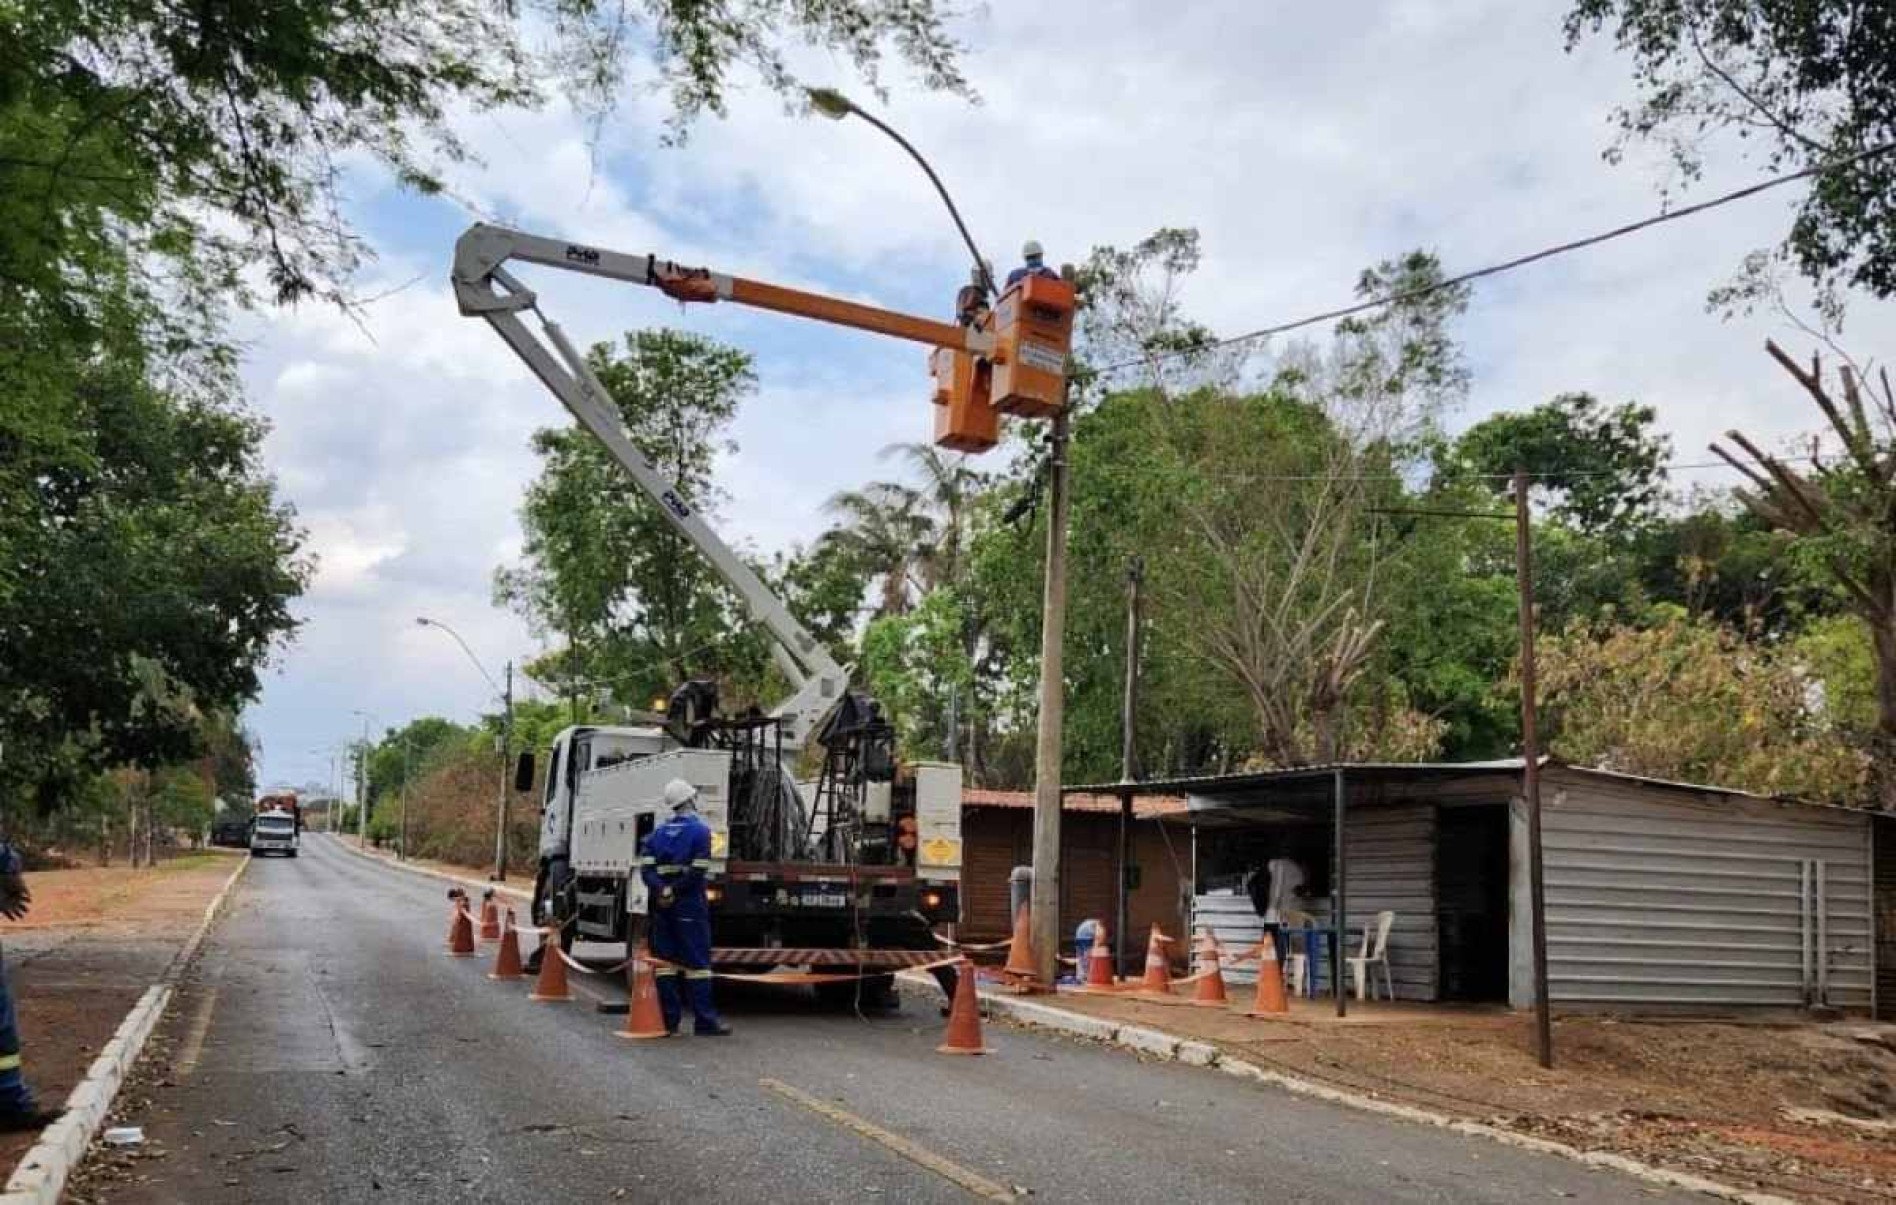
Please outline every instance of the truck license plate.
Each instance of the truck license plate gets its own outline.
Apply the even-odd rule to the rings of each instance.
[[[837,891],[803,891],[792,898],[798,906],[818,908],[842,908],[848,906],[849,898],[846,893]]]

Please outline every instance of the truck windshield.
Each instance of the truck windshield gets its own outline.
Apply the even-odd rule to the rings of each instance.
[[[262,817],[256,822],[260,831],[277,834],[286,833],[292,830],[294,824],[288,817]]]

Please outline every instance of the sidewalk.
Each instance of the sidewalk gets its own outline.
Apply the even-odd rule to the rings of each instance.
[[[242,860],[244,853],[215,850],[183,855],[143,871],[122,867],[27,873],[26,881],[34,896],[31,911],[23,923],[0,921],[0,939],[19,1016],[26,1076],[43,1104],[58,1108],[150,984],[158,980],[203,920],[206,908]],[[0,1135],[0,1167],[12,1168],[37,1140],[37,1134]]]
[[[1502,1009],[1350,1001],[1348,1019],[1335,1019],[1332,1002],[1296,1000],[1287,1018],[1246,1019],[1250,990],[1233,987],[1227,1009],[1193,1007],[1183,992],[1171,1001],[1065,992],[1032,1000],[1109,1025],[1142,1027],[1208,1046],[1220,1056],[1346,1091],[1590,1150],[1604,1150],[1714,1179],[1790,1196],[1847,1201],[1887,1200],[1896,1195],[1896,1026],[1866,1022],[1631,1020],[1598,1015],[1556,1018],[1554,1070],[1544,1071],[1533,1061],[1531,1016]]]

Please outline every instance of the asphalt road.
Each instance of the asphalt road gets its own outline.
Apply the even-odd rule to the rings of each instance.
[[[933,999],[910,999],[897,1017],[871,1020],[821,1011],[800,993],[754,989],[722,993],[735,1037],[627,1043],[585,997],[565,1006],[529,1002],[525,986],[488,981],[487,960],[445,957],[445,887],[363,861],[322,837],[308,838],[301,858],[256,860],[175,1002],[132,1095],[155,1153],[115,1179],[93,1166],[80,1183],[86,1197],[111,1201],[682,1201],[835,1200],[966,1201],[984,1183],[1054,1201],[1146,1202],[1280,1200],[1340,1202],[1688,1199],[1566,1161],[1315,1102],[1221,1075],[989,1024],[990,1058],[936,1055],[940,1024]],[[884,1138],[865,1136],[852,1118],[881,1129]]]

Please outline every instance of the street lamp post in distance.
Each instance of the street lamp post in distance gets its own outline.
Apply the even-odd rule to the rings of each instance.
[[[509,773],[513,719],[512,662],[508,661],[505,667],[506,687],[500,686],[458,632],[443,622],[424,616],[417,616],[417,626],[436,628],[448,634],[461,648],[463,652],[494,691],[502,706],[500,745],[500,781],[497,814],[494,869],[490,877],[491,881],[504,882],[506,877],[507,833],[510,818]]]

